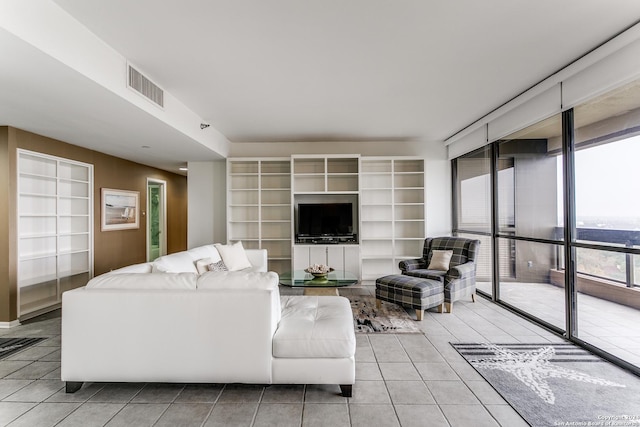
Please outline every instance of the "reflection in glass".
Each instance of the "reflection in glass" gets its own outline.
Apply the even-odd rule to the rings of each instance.
[[[562,178],[560,140],[562,133],[561,115],[557,115],[507,137],[498,143],[498,189],[499,229],[500,233],[533,238],[552,240],[562,239],[563,235],[559,230],[563,210],[562,199]]]

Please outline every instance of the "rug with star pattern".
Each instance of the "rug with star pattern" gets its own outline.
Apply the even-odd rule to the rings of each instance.
[[[571,343],[516,344],[464,343],[450,343],[530,425],[535,427],[577,425],[608,426],[640,426],[640,378],[629,372]]]

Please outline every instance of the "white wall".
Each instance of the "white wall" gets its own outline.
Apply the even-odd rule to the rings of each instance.
[[[359,154],[363,156],[412,156],[425,158],[426,226],[428,236],[450,235],[452,226],[451,215],[451,181],[450,162],[447,158],[447,148],[440,142],[407,142],[403,141],[375,142],[358,141],[360,142],[306,142],[256,143],[231,143],[230,157],[288,157],[294,154]],[[205,243],[226,241],[226,164],[223,160],[212,162],[190,162],[188,180],[188,216],[189,220],[188,243],[189,248]]]
[[[188,234],[187,247],[191,248],[215,242],[226,242],[226,161],[214,161],[210,162],[188,162]]]

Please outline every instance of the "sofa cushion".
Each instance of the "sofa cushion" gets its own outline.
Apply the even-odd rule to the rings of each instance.
[[[135,273],[152,273],[152,263],[147,262],[143,263],[126,266],[121,268],[110,271],[108,274],[112,274]]]
[[[197,270],[194,261],[186,251],[179,252],[157,258],[153,263],[153,272],[178,273],[197,273]]]
[[[219,254],[214,244],[209,244],[190,249],[186,251],[194,262],[198,260],[206,258],[210,258],[216,261],[221,259]]]
[[[252,267],[252,266],[246,254],[241,241],[235,243],[230,245],[214,244],[229,271],[236,271]]]
[[[279,282],[277,273],[273,272],[226,271],[209,271],[199,276],[196,285],[198,289],[272,289],[277,288]]]
[[[129,289],[133,290],[148,289],[196,289],[196,274],[192,273],[122,273],[118,274],[106,273],[91,279],[86,286],[87,289]]]
[[[281,296],[282,315],[273,340],[273,356],[280,358],[346,358],[355,356],[355,339],[352,310],[348,299],[337,296]]]

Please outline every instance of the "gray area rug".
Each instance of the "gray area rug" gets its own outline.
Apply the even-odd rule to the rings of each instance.
[[[532,426],[566,426],[570,425],[597,426],[640,426],[640,378],[570,343],[554,344],[473,344],[451,343],[455,349],[485,378],[520,415]]]
[[[0,359],[7,357],[12,354],[22,350],[41,341],[46,338],[0,338]]]
[[[356,333],[422,333],[414,321],[403,308],[393,303],[383,302],[380,310],[376,308],[375,296],[349,296],[354,317],[354,325]]]

